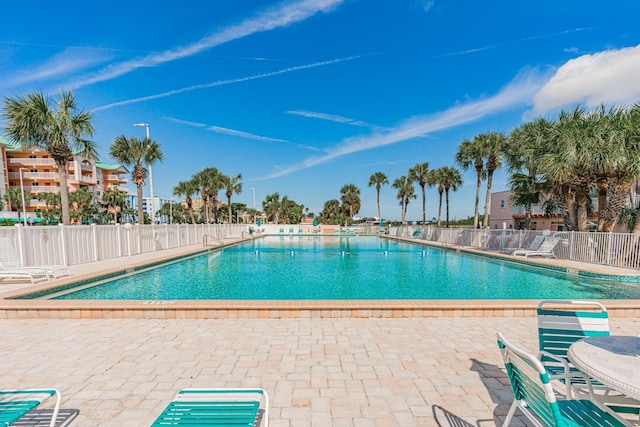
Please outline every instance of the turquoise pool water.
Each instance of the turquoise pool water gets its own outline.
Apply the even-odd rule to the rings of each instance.
[[[54,297],[60,299],[125,300],[226,299],[250,300],[389,299],[533,299],[556,298],[579,299],[617,299],[640,298],[640,284],[621,283],[589,279],[472,255],[369,236],[321,237],[298,236],[292,237],[270,236],[120,278]]]

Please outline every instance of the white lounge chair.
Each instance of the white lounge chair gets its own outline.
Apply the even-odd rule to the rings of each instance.
[[[534,250],[524,249],[514,251],[511,255],[521,255],[525,257],[536,256],[540,256],[557,258],[554,252],[555,246],[562,240],[558,237],[546,237],[542,242],[538,248]]]
[[[518,252],[527,251],[533,251],[538,250],[538,249],[544,240],[544,236],[542,235],[537,235],[531,242],[529,246],[525,249],[518,249],[514,250],[511,254],[514,255],[518,255]]]
[[[47,270],[8,270],[0,269],[0,281],[7,279],[10,280],[28,280],[34,284],[41,281],[50,280],[50,272]]]
[[[44,272],[51,278],[56,278],[64,276],[70,276],[71,273],[68,267],[63,265],[48,265],[29,267],[24,267],[17,255],[10,240],[3,236],[0,240],[0,271],[11,273],[30,273],[36,276],[40,276]]]

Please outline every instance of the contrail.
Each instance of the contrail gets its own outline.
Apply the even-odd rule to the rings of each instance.
[[[153,100],[191,91],[254,80],[275,76],[291,72],[338,63],[360,58],[360,56],[352,56],[350,57],[330,60],[292,67],[280,70],[241,78],[221,80],[209,83],[190,86],[161,93],[117,102],[97,107],[92,111],[99,111],[130,104]]]
[[[67,86],[73,89],[99,82],[113,79],[142,67],[152,67],[169,62],[196,55],[204,51],[228,42],[249,36],[253,34],[287,26],[303,21],[319,13],[328,12],[339,6],[344,0],[303,0],[287,3],[268,9],[256,17],[247,19],[238,24],[227,27],[215,33],[187,45],[171,49],[111,65],[92,75],[70,82]]]

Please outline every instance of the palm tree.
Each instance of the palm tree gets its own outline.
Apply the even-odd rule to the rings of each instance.
[[[197,185],[203,201],[203,206],[205,213],[205,222],[210,223],[208,206],[211,205],[214,209],[214,223],[218,221],[217,202],[218,193],[222,186],[222,181],[221,179],[222,175],[217,168],[207,167],[194,175],[193,179]]]
[[[507,140],[506,136],[501,132],[490,132],[487,134],[480,134],[483,138],[483,143],[486,161],[487,179],[487,185],[484,212],[484,226],[488,228],[490,225],[490,203],[492,183],[494,171],[502,166],[501,161],[503,154],[503,148],[506,144]]]
[[[22,189],[17,187],[9,187],[3,196],[3,198],[7,203],[10,212],[14,203],[17,208],[18,216],[18,223],[20,222],[23,196],[26,201],[26,196]]]
[[[225,194],[227,198],[228,204],[228,222],[232,224],[232,213],[231,198],[233,194],[240,194],[242,191],[242,182],[238,182],[242,179],[241,174],[236,174],[238,175],[232,177],[225,175],[221,175],[221,180],[223,187],[225,190]]]
[[[60,179],[60,188],[62,219],[63,224],[70,224],[69,196],[67,185],[66,166],[69,161],[73,160],[75,154],[80,154],[88,158],[96,158],[96,144],[86,138],[93,137],[94,129],[91,122],[94,116],[91,112],[80,110],[74,95],[69,91],[61,91],[59,97],[55,100],[51,100],[41,92],[34,92],[22,97],[11,97],[5,98],[2,112],[6,119],[4,131],[7,137],[18,144],[22,148],[36,147],[47,151],[56,163]]]
[[[416,199],[415,190],[413,185],[413,181],[405,176],[401,176],[394,181],[392,186],[397,189],[397,197],[400,202],[401,210],[401,225],[406,225],[406,213],[407,207],[411,198]]]
[[[595,114],[597,122],[593,147],[588,152],[591,158],[589,162],[595,173],[598,192],[598,231],[611,232],[616,224],[624,208],[626,200],[634,184],[640,176],[640,145],[637,138],[640,133],[640,105],[636,104],[631,108],[613,108],[606,111],[603,105]]]
[[[460,143],[455,158],[456,163],[466,170],[473,164],[476,171],[477,178],[476,181],[476,193],[474,209],[474,228],[478,228],[479,206],[480,192],[482,179],[484,168],[484,163],[485,151],[479,134],[478,136],[474,137],[473,141],[465,140]]]
[[[380,192],[381,186],[385,184],[389,184],[387,176],[382,172],[376,172],[370,176],[368,186],[372,186],[375,185],[377,196],[378,219],[381,220],[380,199]]]
[[[414,167],[409,169],[409,173],[408,177],[410,181],[415,182],[421,187],[422,197],[422,224],[425,225],[426,223],[426,196],[425,187],[428,183],[429,168],[429,164],[426,162],[422,163],[417,163]]]
[[[352,184],[345,184],[340,190],[342,206],[345,211],[349,213],[349,221],[352,221],[355,214],[359,212],[361,204],[360,195],[360,189],[356,185]]]
[[[462,177],[459,170],[455,168],[451,167],[442,167],[442,184],[445,192],[446,206],[446,227],[449,228],[449,190],[457,191],[463,183]]]
[[[155,140],[141,139],[133,137],[128,138],[122,135],[115,138],[114,142],[110,145],[110,156],[118,161],[132,170],[132,180],[137,186],[138,224],[144,224],[143,200],[143,188],[148,172],[144,165],[149,165],[154,163],[163,159],[163,154],[159,145]],[[151,222],[156,221],[152,217]]]
[[[332,199],[325,202],[322,212],[320,214],[320,221],[330,224],[334,224],[335,225],[344,223],[344,215],[342,210],[340,206],[340,201],[336,199]]]
[[[115,187],[107,188],[102,197],[102,201],[106,204],[107,210],[112,207],[114,216],[114,221],[117,225],[118,221],[118,211],[122,211],[127,204],[127,200],[126,193],[122,191]]]
[[[89,220],[95,212],[94,213],[93,196],[86,188],[81,188],[78,190],[71,192],[69,196],[70,204],[73,208],[71,211],[71,217],[78,222],[76,223],[82,224],[84,219]]]
[[[193,201],[192,196],[198,192],[198,187],[194,179],[190,180],[184,181],[179,181],[177,185],[173,188],[173,194],[177,196],[184,196],[186,205],[190,216],[191,224],[195,223],[194,213],[193,212]]]
[[[58,206],[60,206],[60,195],[55,193],[47,192],[39,192],[36,197],[40,201],[45,201],[45,211],[44,218],[47,224],[48,223],[52,222],[53,216],[51,211],[50,213],[50,208],[54,209]],[[59,211],[57,216],[59,217]]]
[[[523,206],[525,210],[524,229],[530,229],[532,207],[542,202],[543,194],[549,191],[545,176],[540,171],[540,154],[547,150],[546,144],[554,140],[555,129],[554,123],[544,118],[540,117],[531,122],[527,122],[512,131],[503,150],[508,169],[511,174],[509,182],[513,194],[511,201],[514,206]]]
[[[428,180],[430,186],[436,186],[439,194],[438,214],[437,221],[437,226],[439,227],[441,226],[441,222],[442,204],[444,192],[443,177],[443,167],[429,171]]]
[[[262,202],[263,210],[267,216],[267,220],[272,219],[275,225],[279,223],[279,217],[280,211],[282,207],[282,203],[278,192],[271,194],[266,196],[264,201]]]

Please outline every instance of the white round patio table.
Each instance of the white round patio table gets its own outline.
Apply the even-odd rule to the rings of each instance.
[[[580,340],[571,345],[568,352],[568,358],[579,370],[609,387],[635,399],[640,400],[640,337],[630,336],[599,336]]]

